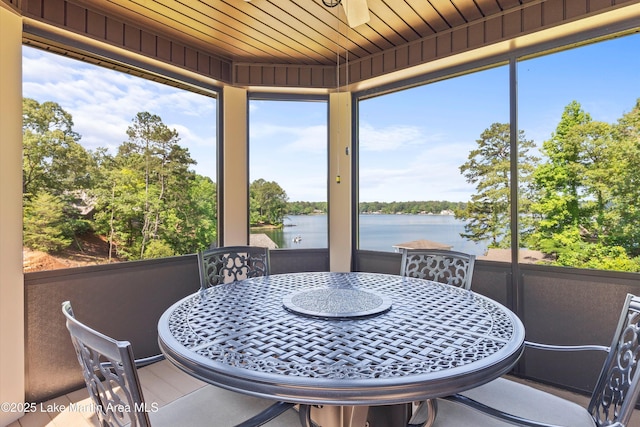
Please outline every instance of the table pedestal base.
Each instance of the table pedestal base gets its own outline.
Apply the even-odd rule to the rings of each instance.
[[[367,427],[412,426],[428,427],[432,425],[435,419],[436,409],[435,400],[429,400],[418,405],[410,404],[404,404],[377,406],[334,406],[324,405],[311,407],[311,421],[317,425],[329,427]]]

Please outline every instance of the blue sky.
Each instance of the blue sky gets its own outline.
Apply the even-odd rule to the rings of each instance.
[[[363,101],[361,105],[360,132],[360,201],[442,200],[466,201],[475,190],[459,173],[459,166],[464,163],[480,134],[494,122],[508,122],[508,69],[503,66]],[[88,148],[106,147],[113,150],[126,138],[126,129],[137,112],[144,111],[159,115],[168,126],[177,130],[185,147],[197,161],[196,172],[215,178],[215,103],[213,99],[28,47],[23,47],[23,95],[40,101],[55,101],[73,116],[75,131],[82,135],[81,143]],[[640,96],[640,35],[634,35],[521,62],[518,67],[519,95],[519,124],[529,138],[540,144],[550,137],[566,105],[576,99],[595,120],[614,122],[633,107]],[[325,201],[327,196],[326,104],[320,102],[250,101],[250,180],[260,178],[280,183],[291,200]]]

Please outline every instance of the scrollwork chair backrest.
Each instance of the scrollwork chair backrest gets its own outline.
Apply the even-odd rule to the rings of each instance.
[[[638,365],[640,354],[640,297],[629,294],[626,299],[611,347],[593,392],[588,409],[597,426],[623,426],[627,425],[633,412],[640,393],[640,372]]]
[[[62,305],[62,311],[66,318],[66,324],[82,370],[85,382],[94,406],[95,412],[101,427],[122,426],[129,425],[133,427],[149,427],[150,423],[138,377],[131,345],[128,341],[118,341],[90,328],[77,320],[74,315],[70,302],[66,301]]]
[[[249,278],[269,275],[270,265],[269,249],[264,247],[242,246],[230,246],[210,249],[198,253],[198,263],[200,274],[200,286],[201,290],[216,285]]]
[[[468,254],[454,251],[440,250],[404,249],[401,264],[401,275],[406,276],[431,280],[462,288],[470,290],[475,261],[475,256]]]

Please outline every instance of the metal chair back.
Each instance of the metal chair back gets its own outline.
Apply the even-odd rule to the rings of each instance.
[[[610,350],[592,395],[588,410],[594,419],[597,426],[624,426],[628,424],[634,409],[640,393],[640,369],[638,369],[638,362],[640,358],[640,297],[629,294],[626,298]]]
[[[150,423],[138,377],[131,345],[128,341],[117,341],[90,328],[77,320],[74,316],[70,301],[62,303],[62,310],[66,318],[66,325],[70,333],[72,342],[82,369],[86,385],[93,403],[100,427],[105,427],[130,425],[132,427],[149,427]]]
[[[269,249],[264,247],[242,246],[227,246],[229,247],[212,248],[198,253],[198,262],[200,274],[200,290],[216,285],[254,277],[265,276],[269,274],[270,266]]]
[[[406,276],[431,280],[470,290],[476,256],[455,251],[441,250],[404,249],[401,264],[401,275]]]

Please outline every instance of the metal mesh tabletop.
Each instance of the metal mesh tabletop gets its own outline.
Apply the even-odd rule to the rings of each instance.
[[[419,279],[370,273],[297,273],[261,277],[213,287],[184,299],[167,310],[159,322],[160,347],[170,360],[189,373],[206,381],[241,392],[302,403],[367,405],[400,403],[446,395],[484,383],[508,371],[518,359],[523,349],[524,328],[515,315],[498,303],[469,291]],[[318,289],[346,290],[343,295],[355,290],[377,295],[390,302],[390,309],[370,316],[338,319],[303,316],[285,309],[283,301],[306,290]]]

